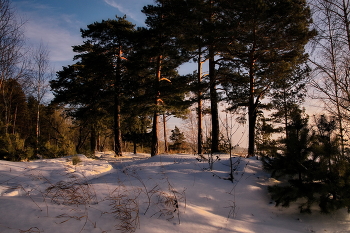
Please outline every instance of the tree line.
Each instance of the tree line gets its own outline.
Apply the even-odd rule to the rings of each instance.
[[[183,115],[185,110],[197,103],[198,125],[197,153],[202,154],[203,139],[201,121],[203,113],[202,102],[207,99],[210,103],[209,111],[211,116],[211,154],[219,151],[220,132],[219,119],[219,102],[226,101],[230,106],[228,110],[235,111],[241,110],[243,114],[247,113],[249,129],[249,156],[255,155],[255,139],[257,117],[262,110],[274,108],[269,104],[262,103],[265,98],[280,100],[279,93],[284,90],[287,96],[289,90],[305,80],[309,71],[306,65],[307,55],[304,48],[308,41],[315,35],[315,31],[310,29],[311,19],[310,9],[305,1],[234,1],[156,1],[154,5],[145,6],[142,11],[146,16],[146,27],[137,27],[128,21],[125,16],[93,23],[80,31],[85,40],[83,45],[72,46],[76,53],[75,64],[63,68],[58,74],[58,78],[50,83],[55,97],[54,102],[70,106],[69,114],[94,129],[109,114],[114,115],[109,118],[113,124],[114,148],[117,155],[121,155],[122,147],[123,124],[133,121],[130,134],[136,136],[134,131],[151,132],[151,156],[159,154],[159,115]],[[197,62],[198,68],[194,73],[180,76],[177,71],[179,66],[187,62]],[[202,66],[208,64],[208,75],[203,75]],[[146,118],[151,122],[151,131],[147,130]]]
[[[87,25],[81,32],[84,44],[73,46],[74,63],[62,68],[49,83],[54,97],[50,103],[45,103],[44,99],[51,73],[48,63],[48,52],[43,45],[32,53],[33,60],[24,59],[24,44],[23,23],[17,20],[8,0],[0,0],[0,7],[0,94],[1,116],[0,158],[11,160],[33,159],[39,157],[55,157],[76,153],[92,153],[97,150],[112,149],[119,157],[129,144],[136,154],[138,145],[147,148],[152,157],[160,153],[160,129],[164,134],[164,149],[183,150],[184,134],[176,126],[170,138],[174,143],[168,148],[166,128],[166,119],[170,116],[185,118],[193,108],[197,117],[195,154],[226,152],[231,152],[233,132],[226,114],[226,121],[220,121],[220,112],[235,113],[239,123],[248,125],[248,156],[262,156],[264,168],[271,171],[273,177],[286,177],[286,183],[268,188],[277,205],[288,206],[291,202],[303,197],[307,201],[300,205],[301,211],[311,211],[311,204],[318,203],[323,212],[350,206],[348,174],[350,170],[348,139],[348,129],[350,98],[349,89],[350,13],[348,0],[268,0],[156,0],[154,4],[145,6],[142,11],[146,16],[145,27],[138,27],[127,20],[127,16],[104,20]],[[310,117],[302,106],[306,97],[321,100],[327,114]],[[180,66],[190,62],[196,65],[196,70],[186,75],[179,75]],[[203,136],[203,115],[209,115],[211,120],[209,136]]]
[[[15,160],[24,160],[42,155],[51,157],[63,155],[69,151],[67,147],[62,150],[60,148],[62,141],[70,141],[61,135],[64,131],[68,132],[69,122],[58,114],[61,110],[47,105],[45,99],[50,89],[48,81],[52,79],[54,75],[49,62],[49,52],[43,43],[36,47],[28,45],[24,33],[26,21],[19,16],[9,0],[0,0],[0,146],[0,159]]]
[[[274,102],[284,105],[285,119],[288,114],[287,101],[298,101],[294,94],[295,90],[302,92],[304,82],[308,75],[307,56],[304,47],[316,33],[310,27],[312,21],[309,7],[305,1],[216,1],[200,0],[168,1],[155,1],[154,5],[145,6],[142,11],[146,16],[146,27],[137,27],[127,20],[126,16],[94,23],[81,30],[81,35],[85,40],[82,45],[76,45],[72,48],[77,54],[74,58],[75,64],[64,67],[50,83],[54,99],[49,105],[42,104],[43,96],[47,91],[48,69],[48,54],[43,47],[39,48],[33,63],[37,68],[20,67],[18,61],[13,63],[18,72],[19,90],[25,92],[27,79],[34,83],[31,93],[25,93],[26,98],[32,97],[37,101],[35,123],[23,124],[23,128],[35,125],[29,136],[18,131],[17,137],[25,143],[24,148],[32,148],[37,155],[44,154],[45,144],[52,144],[52,135],[60,135],[60,139],[55,138],[57,147],[71,148],[63,153],[74,150],[78,152],[100,149],[109,144],[119,157],[122,153],[123,140],[138,144],[149,144],[151,156],[159,154],[159,121],[161,115],[165,126],[166,116],[173,115],[183,118],[190,106],[195,106],[198,120],[197,154],[203,154],[203,143],[209,142],[211,154],[220,151],[219,103],[226,102],[229,106],[228,111],[240,112],[242,122],[247,121],[249,126],[249,138],[248,155],[253,156],[256,152],[256,129],[258,117],[262,111],[275,109],[282,111]],[[45,107],[54,113],[71,124],[68,135],[64,135],[57,129],[44,129],[44,120]],[[14,135],[15,129],[10,134],[7,128],[19,122],[9,120],[18,116],[16,110],[8,111],[7,101],[4,97],[4,109],[3,113],[4,135]],[[203,139],[202,115],[207,113],[211,115],[211,130],[209,139]],[[191,74],[179,76],[178,67],[187,62],[195,62],[198,68]],[[11,21],[11,25],[20,36],[19,40],[24,41],[22,27]],[[210,106],[206,110],[203,106],[203,101],[208,101]],[[14,16],[14,12],[5,9],[3,13]],[[10,75],[3,74],[4,81],[11,80]],[[72,135],[78,136],[76,140],[66,139]],[[10,1],[4,1],[4,6],[10,6]],[[45,130],[51,133],[44,137]],[[22,48],[14,42],[16,49]],[[207,73],[202,72],[205,66]],[[62,146],[69,141],[68,145]]]

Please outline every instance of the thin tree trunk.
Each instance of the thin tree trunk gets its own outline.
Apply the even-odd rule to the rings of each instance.
[[[334,40],[334,36],[332,32],[332,26],[331,18],[327,16],[327,21],[329,35],[331,64],[332,68],[333,77],[331,79],[333,83],[334,87],[336,114],[338,120],[340,135],[342,156],[344,156],[345,152],[344,139],[344,130],[342,122],[342,115],[340,107],[341,103],[340,104],[341,101],[339,95],[340,88],[339,87],[339,82],[337,66],[336,49],[336,45]],[[350,35],[347,33],[349,33],[348,29],[346,29],[347,35]],[[345,20],[346,24],[347,20]]]
[[[40,119],[40,105],[38,101],[37,111],[36,124],[36,153],[38,156],[39,150],[39,141],[40,131],[39,127]]]
[[[4,104],[4,112],[5,120],[4,118],[5,122],[4,121],[5,129],[5,134],[8,134],[9,120],[9,110],[8,103],[6,98],[8,97],[5,93],[5,87],[3,87],[2,92]]]
[[[12,134],[15,134],[16,130],[15,132],[17,118],[18,104],[15,109],[14,117],[13,121],[13,125]]]
[[[219,152],[219,127],[218,106],[218,99],[216,85],[215,70],[215,66],[214,53],[212,47],[209,52],[209,66],[210,86],[210,96],[211,106],[212,126],[212,140],[211,151],[212,153]]]
[[[197,96],[198,100],[198,107],[197,111],[198,119],[198,140],[197,138],[198,144],[198,154],[201,155],[202,153],[202,140],[203,142],[202,135],[202,93],[201,89],[202,75],[202,68],[201,53],[201,49],[199,46],[198,67],[198,75],[197,79],[198,83],[198,92]]]
[[[287,104],[286,90],[284,87],[283,92],[284,90],[283,96],[284,112],[284,117],[285,131],[286,139],[287,141],[289,137],[289,133],[287,129],[288,125],[288,116],[289,116]]]
[[[343,0],[342,3],[343,7],[342,5],[343,13],[343,18],[345,26],[345,28],[347,36],[347,43],[349,51],[350,51],[350,28],[349,15],[349,11],[347,11],[349,6],[348,7],[345,1],[346,0]]]
[[[347,38],[348,52],[350,52],[350,31],[349,12],[349,5],[346,4],[345,0],[343,0],[343,11],[344,17],[343,15],[345,27]],[[342,123],[343,117],[340,116],[340,106],[338,105],[339,120],[340,128],[341,145],[342,149],[342,156],[346,155],[345,154],[345,148],[344,129]]]

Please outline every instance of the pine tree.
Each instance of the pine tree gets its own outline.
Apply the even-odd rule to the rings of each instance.
[[[83,45],[73,46],[73,50],[78,53],[74,59],[79,61],[72,66],[64,67],[63,70],[58,72],[58,79],[51,82],[51,86],[54,92],[55,98],[55,102],[69,103],[72,107],[76,105],[80,107],[74,114],[76,117],[87,118],[80,122],[90,122],[91,134],[91,150],[95,151],[96,126],[98,122],[111,112],[113,113],[114,144],[114,149],[117,156],[121,156],[122,152],[121,123],[121,106],[123,101],[124,81],[126,79],[125,58],[130,51],[131,47],[130,41],[134,32],[134,25],[127,21],[125,17],[116,17],[116,20],[104,20],[88,25],[88,29],[81,29],[82,37],[87,39]]]
[[[306,4],[306,1],[291,1],[287,0],[279,1],[263,1],[259,0],[245,1],[220,1],[220,5],[223,17],[223,22],[228,22],[230,26],[225,39],[228,46],[224,49],[224,55],[222,67],[230,71],[228,75],[226,75],[224,85],[228,94],[228,100],[232,103],[233,108],[244,107],[248,109],[249,136],[248,155],[253,156],[255,152],[255,127],[257,118],[259,111],[265,107],[261,100],[269,96],[277,83],[283,82],[290,77],[289,74],[300,64],[304,63],[307,57],[305,53],[304,48],[309,39],[315,35],[315,32],[309,29],[311,21],[310,11]]]
[[[114,134],[115,142],[114,149],[117,156],[121,156],[122,154],[121,118],[121,110],[123,86],[122,87],[124,72],[124,61],[130,48],[130,39],[134,29],[134,25],[125,19],[127,17],[116,17],[116,20],[104,20],[100,23],[96,22],[94,24],[88,25],[88,30],[81,30],[83,38],[89,38],[89,40],[85,43],[97,45],[103,50],[104,55],[108,57],[109,63],[113,68],[114,77],[109,77],[113,80],[114,94]],[[80,50],[80,47],[75,47],[76,52]]]
[[[166,16],[163,21],[171,26],[171,31],[174,36],[176,44],[182,52],[186,61],[192,60],[197,63],[198,67],[196,74],[195,88],[193,90],[196,94],[195,101],[197,101],[198,127],[198,153],[202,154],[202,101],[204,98],[204,92],[209,91],[208,99],[210,99],[211,106],[212,124],[211,128],[212,134],[212,140],[211,149],[213,153],[219,151],[219,122],[218,109],[219,97],[217,89],[218,81],[216,71],[217,58],[220,51],[218,49],[220,41],[221,30],[219,29],[217,21],[220,20],[220,12],[217,11],[217,1],[209,0],[158,0],[156,2],[162,5],[162,11]],[[202,73],[202,65],[207,61],[209,72],[207,76]],[[204,83],[204,77],[209,77],[206,79]]]
[[[319,180],[322,186],[319,192],[319,200],[318,200],[321,211],[325,213],[329,213],[335,210],[345,207],[349,210],[350,204],[350,197],[349,193],[350,187],[350,181],[348,177],[350,170],[350,164],[348,159],[342,155],[341,138],[335,133],[338,127],[336,118],[329,118],[323,115],[316,119],[317,132],[316,137],[317,142],[313,146],[313,152],[317,159],[318,165],[318,169],[313,174],[314,180]]]
[[[148,27],[147,29],[143,29],[139,32],[143,33],[143,38],[148,38],[148,41],[142,40],[140,44],[142,49],[139,51],[139,55],[136,57],[144,57],[143,62],[149,70],[153,72],[153,84],[151,84],[153,96],[153,113],[152,136],[152,141],[151,156],[157,155],[159,152],[159,124],[159,116],[162,112],[162,108],[169,103],[164,99],[168,98],[171,99],[173,95],[168,97],[164,91],[165,87],[170,87],[172,82],[170,78],[177,76],[176,68],[182,63],[184,58],[175,43],[174,38],[177,34],[172,29],[173,23],[167,19],[173,16],[166,14],[168,6],[165,1],[158,1],[158,4],[145,6],[142,12],[146,14],[146,23]]]
[[[281,132],[284,131],[286,139],[288,135],[287,127],[290,121],[291,113],[301,105],[304,101],[306,93],[306,83],[308,80],[308,76],[310,69],[307,65],[304,67],[296,67],[296,69],[292,71],[291,76],[285,79],[281,82],[277,82],[273,89],[271,93],[272,100],[271,105],[275,112],[271,114],[272,120],[275,124],[279,124]]]
[[[177,151],[181,150],[183,147],[185,143],[185,137],[183,133],[184,132],[181,132],[177,126],[175,126],[174,130],[171,131],[172,133],[170,137],[170,141],[171,139],[173,143],[170,147],[170,149]]]
[[[291,120],[287,128],[289,137],[281,141],[280,147],[276,151],[275,149],[274,157],[263,157],[264,168],[272,172],[272,176],[277,178],[286,177],[288,181],[288,185],[276,185],[268,188],[272,199],[276,201],[276,206],[280,205],[287,207],[298,199],[303,197],[307,198],[306,203],[302,204],[300,207],[302,211],[309,211],[311,205],[314,201],[313,194],[316,185],[310,183],[309,170],[317,164],[311,159],[311,142],[312,138],[308,126],[308,117],[299,109],[295,109],[291,115]]]
[[[71,66],[65,67],[57,73],[58,79],[51,81],[51,87],[55,96],[53,103],[68,105],[67,112],[70,116],[74,118],[77,126],[81,128],[80,132],[90,134],[90,151],[94,152],[96,149],[95,145],[96,133],[95,129],[99,122],[106,117],[111,118],[109,109],[113,102],[113,96],[110,89],[112,83],[110,79],[112,73],[108,61],[104,55],[90,51],[90,53],[86,54],[82,60]],[[78,142],[77,151],[81,151],[82,144]],[[84,138],[86,136],[80,135]]]
[[[302,201],[299,207],[301,212],[311,212],[311,206],[317,204],[321,212],[328,213],[345,207],[349,209],[350,205],[350,197],[349,193],[350,187],[350,181],[349,177],[350,171],[350,164],[347,158],[342,156],[339,136],[335,135],[337,125],[335,119],[322,116],[315,118],[317,129],[311,133],[307,126],[307,118],[301,117],[301,111],[295,111],[293,115],[292,120],[288,126],[288,137],[282,141],[284,148],[281,153],[276,154],[274,158],[264,157],[264,168],[271,171],[273,177],[282,177],[287,178],[288,183],[272,186],[268,188],[271,195],[272,199],[276,201],[276,206],[281,205],[287,207],[293,202],[298,200]]]
[[[260,115],[258,119],[256,132],[257,132],[256,142],[257,152],[258,155],[264,157],[264,156],[273,157],[277,154],[279,145],[279,140],[272,137],[277,133],[280,133],[281,131],[280,129],[275,127],[271,119],[267,118],[266,118],[262,115]]]

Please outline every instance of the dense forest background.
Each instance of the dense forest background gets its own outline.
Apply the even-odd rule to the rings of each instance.
[[[26,25],[15,12],[9,0],[0,0],[0,159],[19,161],[41,158],[53,158],[78,153],[93,155],[95,151],[112,150],[119,156],[126,151],[149,153],[153,156],[165,152],[187,152],[197,154],[231,153],[239,145],[233,144],[233,139],[243,137],[236,134],[237,125],[248,125],[248,146],[246,156],[258,156],[262,158],[265,168],[271,171],[273,176],[288,177],[290,185],[271,187],[270,191],[277,203],[285,206],[300,197],[305,197],[307,201],[300,207],[307,212],[311,204],[318,201],[324,212],[350,205],[350,182],[347,177],[350,173],[349,148],[349,119],[350,93],[349,63],[350,53],[350,2],[346,0],[293,0],[236,0],[158,0],[152,5],[145,6],[142,11],[146,16],[146,27],[137,27],[127,20],[127,16],[117,16],[113,19],[102,19],[80,30],[85,43],[72,46],[75,53],[74,64],[63,67],[55,75],[50,65],[49,51],[43,44],[37,48],[27,47],[23,31]],[[173,116],[187,120],[186,126],[174,128],[169,136],[167,132],[167,119]],[[314,115],[303,103],[322,100],[324,115]],[[179,66],[190,62],[198,67],[191,74],[179,75]],[[53,98],[46,98],[52,92]]]

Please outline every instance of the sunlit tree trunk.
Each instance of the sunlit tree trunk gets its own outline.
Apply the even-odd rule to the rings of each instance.
[[[155,99],[155,108],[153,116],[152,136],[151,155],[152,156],[158,155],[159,153],[159,128],[158,124],[159,118],[158,108],[160,100],[160,94],[159,85],[161,78],[161,67],[162,57],[160,54],[157,58],[156,76],[155,85],[156,94]]]
[[[163,113],[163,118],[162,116],[163,124],[163,128],[164,144],[164,152],[167,153],[169,152],[168,146],[166,126],[166,115],[167,114]]]

